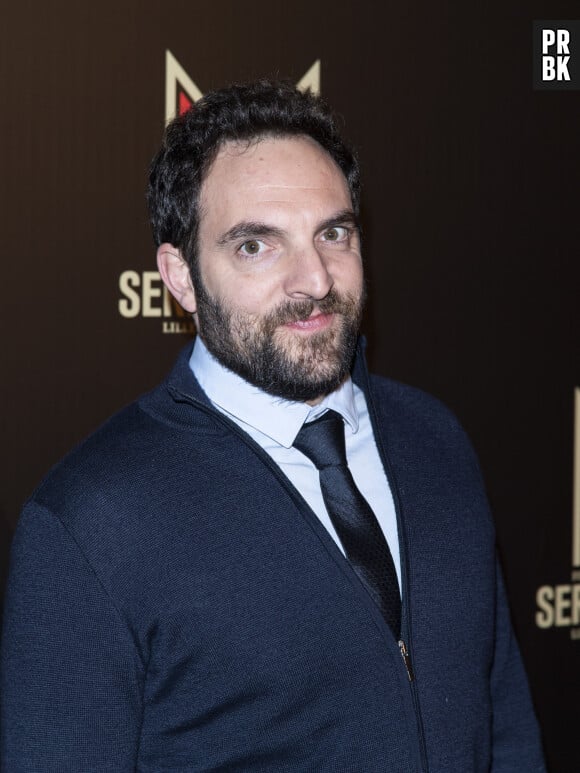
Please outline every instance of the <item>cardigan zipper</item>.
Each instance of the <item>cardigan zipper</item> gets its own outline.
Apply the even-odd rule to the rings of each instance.
[[[410,682],[414,682],[414,673],[412,667],[410,656],[409,652],[403,639],[399,639],[398,643],[401,654],[407,673]]]
[[[376,430],[378,423],[375,406],[371,396],[369,379],[367,369],[363,368],[360,373],[365,382],[360,384],[363,389],[366,399],[376,444],[392,495],[395,506],[399,536],[403,585],[403,602],[402,631],[398,644],[408,677],[416,719],[421,769],[424,773],[429,773],[429,768],[422,717],[415,675],[411,660],[412,642],[410,610],[410,591],[408,577],[406,535],[404,527],[400,497],[382,437]]]

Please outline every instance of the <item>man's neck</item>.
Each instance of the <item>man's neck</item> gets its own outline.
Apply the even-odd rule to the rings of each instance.
[[[292,401],[270,395],[245,380],[225,367],[209,353],[202,340],[197,338],[190,360],[190,367],[203,390],[216,408],[236,419],[257,429],[285,447],[290,447],[303,423],[315,417],[331,407],[342,415],[354,432],[358,426],[358,419],[354,402],[352,382],[348,377],[341,386],[330,394],[309,402]]]

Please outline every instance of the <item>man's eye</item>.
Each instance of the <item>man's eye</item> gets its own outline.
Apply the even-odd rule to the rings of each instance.
[[[326,241],[341,241],[347,238],[348,234],[348,229],[343,226],[336,226],[328,229],[324,232],[323,236]]]
[[[252,256],[258,255],[262,251],[264,244],[261,240],[253,239],[247,241],[242,244],[239,250],[243,255]]]

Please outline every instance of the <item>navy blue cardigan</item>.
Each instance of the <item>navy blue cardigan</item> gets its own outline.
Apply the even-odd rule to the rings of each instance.
[[[423,393],[365,373],[360,356],[355,379],[366,390],[380,450],[396,504],[403,566],[403,637],[407,660],[350,566],[304,500],[265,453],[238,428],[211,407],[189,370],[186,351],[165,383],[111,419],[52,471],[25,507],[15,536],[3,634],[2,737],[4,771],[64,772],[306,771],[419,773],[530,773],[544,770],[535,719],[496,564],[493,528],[476,461],[463,431],[444,407]]]

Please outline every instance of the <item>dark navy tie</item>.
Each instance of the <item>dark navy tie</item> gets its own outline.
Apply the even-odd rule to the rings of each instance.
[[[318,419],[303,426],[293,445],[311,460],[319,471],[321,491],[329,515],[349,561],[361,581],[381,611],[397,640],[400,636],[401,604],[397,576],[392,556],[383,533],[371,508],[357,487],[347,465],[343,419],[336,411],[329,410]]]

